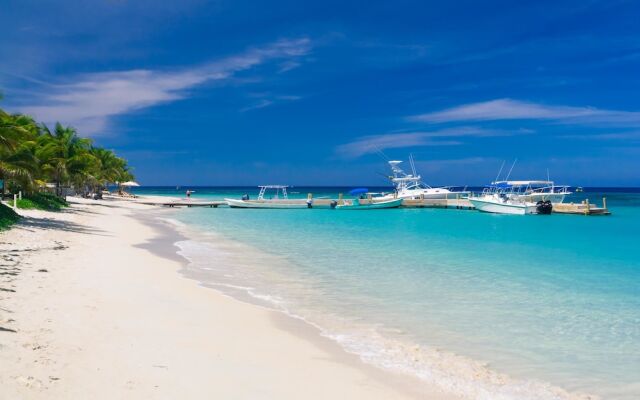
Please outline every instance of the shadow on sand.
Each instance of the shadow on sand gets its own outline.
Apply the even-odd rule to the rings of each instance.
[[[17,225],[24,228],[34,228],[48,230],[58,230],[77,233],[98,235],[107,236],[103,230],[97,229],[84,225],[69,221],[64,221],[46,218],[23,217]]]

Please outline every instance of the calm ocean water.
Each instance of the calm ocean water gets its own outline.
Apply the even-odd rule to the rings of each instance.
[[[604,195],[613,215],[606,217],[564,216],[502,216],[469,211],[433,209],[403,209],[351,212],[324,209],[298,210],[180,209],[171,216],[181,223],[208,233],[180,243],[181,253],[193,263],[189,268],[204,282],[230,292],[243,292],[312,323],[347,349],[384,368],[403,370],[472,399],[553,399],[579,397],[578,393],[594,394],[609,399],[640,399],[640,191],[597,189],[566,200],[576,202],[586,197],[599,203]],[[257,194],[255,188],[196,188],[195,198],[239,197],[243,193]],[[333,196],[346,188],[292,188],[301,197],[311,190],[317,196]],[[183,195],[183,188],[138,188],[138,194]]]

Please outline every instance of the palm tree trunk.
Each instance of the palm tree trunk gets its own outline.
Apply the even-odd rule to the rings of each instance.
[[[60,180],[60,174],[58,170],[56,173],[56,179],[55,177],[56,183],[56,196],[61,197]]]

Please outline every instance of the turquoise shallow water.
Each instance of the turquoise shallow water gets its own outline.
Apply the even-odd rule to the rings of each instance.
[[[234,246],[218,247],[199,242],[182,243],[183,254],[209,272],[208,279],[229,286],[247,288],[251,293],[318,325],[350,351],[358,352],[364,359],[384,367],[405,370],[471,398],[568,398],[558,387],[573,393],[587,393],[614,399],[640,399],[640,193],[606,193],[612,217],[553,216],[502,216],[469,211],[430,209],[405,209],[352,212],[332,210],[286,210],[182,209],[172,215],[181,222],[249,246],[234,249],[252,255],[241,260],[228,255]],[[199,197],[237,196],[249,189],[203,189],[196,192]],[[139,193],[172,194],[158,189],[142,189]],[[585,193],[589,198],[600,200],[602,193]]]

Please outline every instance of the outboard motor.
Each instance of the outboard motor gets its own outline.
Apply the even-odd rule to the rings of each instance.
[[[332,200],[330,203],[330,205],[331,209],[335,209],[338,203],[336,200]]]
[[[552,212],[553,207],[551,201],[548,200],[544,201],[541,200],[536,203],[536,207],[538,214],[542,214],[547,215],[551,214]]]
[[[248,194],[244,194],[241,199],[241,200],[245,201],[249,200],[249,196]]]

